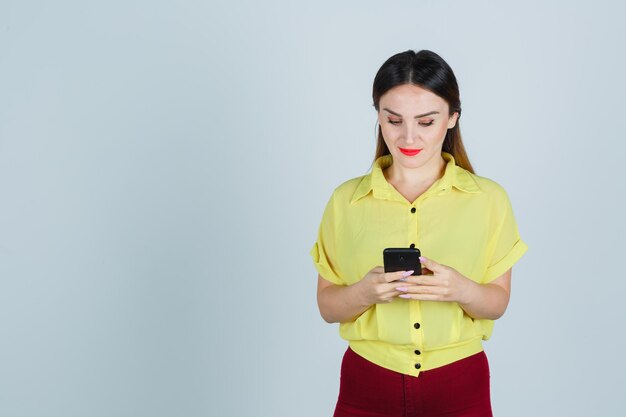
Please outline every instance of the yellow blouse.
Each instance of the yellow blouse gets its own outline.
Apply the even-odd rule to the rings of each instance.
[[[320,276],[336,285],[351,285],[363,278],[373,267],[383,265],[383,249],[390,247],[408,247],[413,243],[425,257],[455,269],[465,276],[479,283],[487,283],[505,273],[527,251],[527,246],[520,238],[509,200],[503,188],[493,181],[476,175],[456,165],[453,157],[445,152],[441,154],[446,162],[445,174],[411,204],[384,177],[383,170],[392,164],[391,154],[378,158],[369,174],[349,180],[336,188],[325,209],[316,242],[310,252]],[[416,301],[397,298],[390,303],[373,305],[353,321],[339,324],[340,334],[357,354],[381,366],[404,374],[417,376],[420,371],[436,368],[482,351],[482,341],[490,337],[494,321],[470,318],[455,302]]]

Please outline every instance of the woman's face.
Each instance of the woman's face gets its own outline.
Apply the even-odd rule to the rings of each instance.
[[[409,84],[393,87],[380,98],[378,117],[384,140],[393,157],[393,161],[407,168],[419,168],[429,164],[439,163],[441,159],[441,151],[447,130],[455,126],[458,115],[457,111],[449,117],[449,106],[445,100],[433,93],[421,87]]]

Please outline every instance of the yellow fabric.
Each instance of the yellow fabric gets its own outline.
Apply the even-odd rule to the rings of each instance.
[[[453,156],[444,152],[445,174],[411,204],[384,178],[383,169],[392,164],[391,154],[379,158],[368,175],[349,180],[335,189],[325,209],[316,242],[310,252],[317,270],[323,278],[337,285],[351,285],[363,278],[373,267],[383,265],[383,249],[390,247],[408,247],[413,243],[426,257],[455,269],[465,276],[479,283],[487,283],[505,273],[528,249],[520,238],[509,200],[503,188],[493,181],[473,174],[456,165]],[[492,333],[493,321],[472,319],[454,302],[423,302],[398,298],[390,303],[373,305],[352,322],[339,324],[340,336],[347,340],[354,351],[374,363],[400,373],[417,376],[419,372],[439,367],[482,351],[482,340],[488,339]]]

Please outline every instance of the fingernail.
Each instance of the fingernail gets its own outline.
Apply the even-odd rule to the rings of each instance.
[[[398,281],[405,282],[407,281],[407,278],[405,277],[401,277],[403,278],[399,278]]]
[[[408,294],[401,294],[397,297],[402,298],[410,298],[412,297]]]
[[[397,287],[396,290],[398,291],[405,292],[409,289],[406,287]]]
[[[420,255],[419,260],[423,262],[424,261],[426,261],[426,258],[422,256],[421,257]]]
[[[412,270],[408,271],[405,271],[402,275],[403,277],[407,277],[413,274],[415,272]]]

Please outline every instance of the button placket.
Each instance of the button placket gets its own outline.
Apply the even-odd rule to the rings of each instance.
[[[411,338],[413,341],[413,348],[407,352],[411,356],[406,358],[411,362],[410,366],[419,372],[423,365],[422,363],[421,348],[423,344],[423,337],[421,321],[420,301],[411,301],[410,306],[410,316],[412,328],[410,331],[415,333]],[[415,202],[409,210],[410,212],[412,226],[409,228],[408,239],[408,244],[410,248],[419,247],[419,237],[418,239],[419,222],[418,211],[419,203]]]
[[[419,331],[421,328],[422,327],[420,323],[416,321],[413,324],[414,331]],[[414,358],[414,360],[417,359],[421,358],[421,351],[418,349],[416,349],[412,352],[419,358]],[[414,368],[419,370],[422,366],[421,362],[414,362]]]
[[[410,248],[414,248],[419,247],[418,231],[420,218],[419,217],[418,209],[419,205],[417,200],[410,209],[411,217],[411,226],[408,231],[408,244]]]
[[[417,236],[417,228],[419,220],[417,215],[415,215],[417,212],[417,208],[413,205],[410,210],[411,216],[410,220],[411,226],[407,230],[407,237],[409,242],[409,248],[416,248]]]

